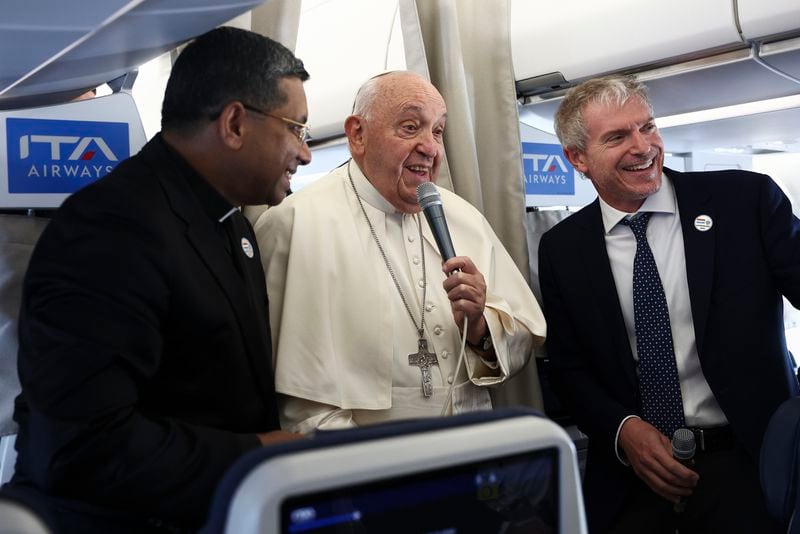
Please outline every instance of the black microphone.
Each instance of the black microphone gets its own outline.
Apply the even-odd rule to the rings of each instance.
[[[674,431],[672,442],[672,457],[691,470],[694,466],[694,459],[696,448],[694,433],[690,430],[685,428],[680,428]],[[687,504],[682,497],[679,502],[674,504],[674,511],[678,513],[684,512]]]
[[[417,194],[418,204],[424,213],[433,234],[441,255],[444,261],[456,256],[444,214],[440,195],[435,186],[432,182],[425,182],[418,185],[416,190]]]

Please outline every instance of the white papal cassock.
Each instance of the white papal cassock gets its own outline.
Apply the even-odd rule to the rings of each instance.
[[[442,260],[424,216],[398,213],[365,178],[353,160],[265,212],[254,226],[266,274],[276,382],[283,429],[305,432],[318,428],[336,428],[410,417],[435,416],[440,413],[450,384],[455,380],[454,401],[448,414],[492,408],[487,386],[499,384],[523,367],[546,334],[545,322],[541,310],[523,277],[481,213],[455,194],[439,188],[456,255],[469,256],[487,280],[486,315],[498,360],[490,366],[468,347],[462,369],[456,374],[460,337],[443,284]],[[423,397],[420,368],[409,366],[408,355],[417,351],[418,335],[371,234],[348,177],[348,167],[367,212],[418,324],[425,279],[428,285],[425,305],[425,338],[438,357],[438,366],[431,367],[434,389],[432,398]],[[423,243],[419,238],[419,220],[422,224]]]

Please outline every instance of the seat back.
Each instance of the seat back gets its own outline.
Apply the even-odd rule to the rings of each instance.
[[[794,397],[784,402],[773,415],[766,430],[761,450],[760,465],[760,475],[762,488],[770,516],[791,526],[789,532],[800,533],[800,518],[798,512],[800,508],[800,493],[798,493],[798,485],[800,478],[800,397]]]
[[[17,427],[12,418],[13,414],[14,400],[21,390],[17,370],[17,359],[18,341],[17,324],[21,301],[22,283],[34,246],[49,219],[22,215],[0,214],[0,485],[11,478],[16,454],[13,446]]]
[[[241,458],[228,472],[218,488],[204,533],[321,532],[333,526],[343,531],[376,532],[458,531],[487,532],[521,531],[587,532],[574,446],[562,428],[530,409],[503,409],[448,417],[394,422],[355,429],[319,432],[310,439],[255,450]]]
[[[17,429],[12,419],[14,400],[20,390],[17,368],[18,337],[17,328],[23,278],[34,246],[49,219],[17,214],[26,212],[30,208],[51,213],[73,192],[107,174],[118,162],[139,150],[146,141],[141,119],[130,91],[134,75],[120,78],[116,93],[104,97],[29,108],[0,108],[0,170],[0,304],[0,484],[11,478],[15,457],[13,442]]]

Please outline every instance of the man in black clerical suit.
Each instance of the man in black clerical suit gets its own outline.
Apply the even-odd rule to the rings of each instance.
[[[120,164],[111,174],[68,198],[38,241],[25,279],[19,331],[19,369],[22,391],[16,402],[15,417],[20,427],[17,445],[19,456],[10,490],[44,502],[59,532],[130,532],[194,529],[203,524],[214,489],[224,472],[244,451],[297,436],[280,430],[274,400],[266,293],[259,252],[250,225],[236,208],[248,204],[278,204],[286,195],[292,173],[312,158],[306,142],[307,105],[302,83],[309,77],[301,61],[279,43],[242,29],[220,28],[198,37],[177,59],[167,85],[162,112],[162,130],[137,155]]]
[[[591,180],[600,197],[544,234],[540,244],[540,276],[555,389],[589,439],[584,490],[589,528],[596,533],[685,532],[776,532],[781,529],[767,517],[758,479],[758,459],[765,427],[778,405],[799,391],[784,338],[782,294],[800,308],[800,221],[793,216],[790,202],[770,177],[746,171],[678,172],[663,167],[664,147],[644,85],[630,78],[615,76],[585,82],[566,95],[556,115],[556,132],[572,165]],[[672,458],[670,440],[674,427],[691,427],[698,440],[694,466],[690,469]],[[672,503],[687,499],[685,512],[676,513]]]

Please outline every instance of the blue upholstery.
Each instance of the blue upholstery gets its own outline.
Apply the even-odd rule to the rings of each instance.
[[[800,478],[800,397],[796,397],[784,402],[773,415],[767,428],[761,449],[760,468],[761,483],[769,513],[775,518],[789,525],[789,533],[800,534],[800,518],[797,513],[800,508],[800,495],[798,491],[798,482]]]

